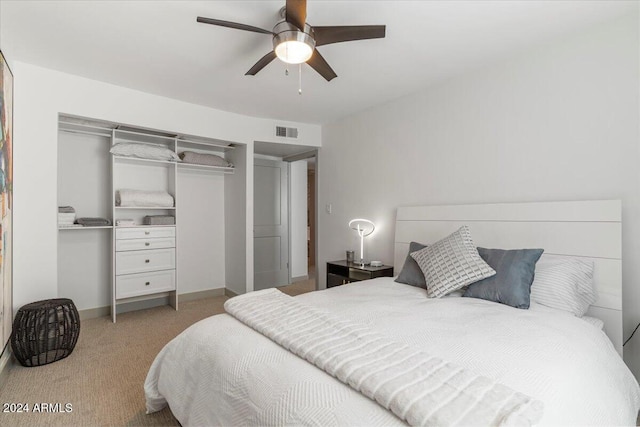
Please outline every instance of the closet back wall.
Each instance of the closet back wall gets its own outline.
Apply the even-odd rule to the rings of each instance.
[[[73,134],[65,132],[58,132],[58,205],[73,205],[78,217],[98,217],[111,218],[111,189],[110,157],[106,155],[111,143],[109,138],[98,136]],[[57,255],[59,296],[73,299],[78,309],[85,309],[109,306],[111,301],[111,229],[82,230],[74,229],[58,230],[58,250]]]
[[[179,198],[178,205],[177,250],[179,294],[189,293],[225,287],[225,193],[225,175],[186,169],[178,172],[178,192]]]

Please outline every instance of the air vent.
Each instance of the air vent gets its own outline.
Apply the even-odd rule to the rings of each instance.
[[[298,136],[298,129],[296,128],[286,127],[280,126],[276,126],[276,136],[280,137],[293,138],[297,138]]]

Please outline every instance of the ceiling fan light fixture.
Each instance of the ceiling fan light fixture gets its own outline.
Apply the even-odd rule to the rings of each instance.
[[[300,31],[289,23],[282,21],[274,27],[273,47],[277,57],[285,63],[294,64],[299,64],[308,61],[311,57],[315,48],[315,40],[307,33],[311,31],[310,25],[305,25],[306,32]]]
[[[282,42],[275,47],[275,52],[277,57],[284,62],[291,64],[299,64],[308,61],[311,57],[313,53],[313,48],[304,42],[294,40]]]

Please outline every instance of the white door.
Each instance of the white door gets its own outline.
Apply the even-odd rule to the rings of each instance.
[[[288,284],[288,226],[287,163],[280,161],[261,159],[255,159],[254,166],[254,291]]]

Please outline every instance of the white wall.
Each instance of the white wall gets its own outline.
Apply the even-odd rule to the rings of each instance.
[[[393,263],[393,238],[396,207],[409,205],[607,199],[621,199],[623,204],[623,299],[624,335],[629,336],[640,318],[640,202],[638,18],[637,13],[531,49],[482,69],[457,76],[418,93],[325,126],[319,165],[319,278],[324,283],[326,260],[344,258],[344,249],[357,247],[357,237],[346,226],[350,218],[364,216],[377,223],[377,230],[366,242],[368,257]],[[640,334],[625,349],[625,360],[636,374],[640,374]],[[332,203],[332,215],[326,213],[325,206]]]
[[[235,114],[157,96],[14,61],[12,67],[15,78],[14,133],[14,201],[15,205],[14,234],[14,308],[35,300],[58,296],[57,269],[57,226],[56,221],[57,193],[56,186],[57,166],[57,114],[62,113],[175,132],[209,137],[247,144],[255,140],[288,143],[284,138],[275,138],[275,125],[294,126],[299,128],[298,145],[320,146],[320,126],[261,119]],[[252,228],[252,176],[246,187],[246,208],[245,233]],[[251,239],[247,239],[247,258],[252,258],[253,247]],[[252,269],[253,259],[247,259],[246,269]]]
[[[290,213],[290,267],[290,275],[293,279],[302,277],[306,277],[308,273],[307,222],[307,160],[301,160],[290,163],[289,175],[290,189],[289,187]]]

